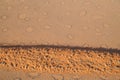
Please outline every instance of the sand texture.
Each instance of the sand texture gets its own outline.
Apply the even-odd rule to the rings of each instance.
[[[120,22],[120,0],[0,0],[0,80],[120,80]],[[71,46],[83,46],[81,47],[69,47]]]
[[[34,71],[44,73],[42,72],[53,73],[60,73],[64,74],[75,73],[79,74],[90,73],[110,74],[120,74],[120,51],[118,50],[113,50],[115,49],[108,50],[103,48],[99,49],[85,48],[73,48],[49,47],[40,47],[36,46],[32,47],[24,46],[20,47],[21,46],[17,47],[1,47],[0,50],[0,68],[4,68],[12,70],[16,70],[29,71]]]
[[[95,47],[116,48],[120,48],[120,0],[33,0],[0,0],[0,45],[43,45],[41,44],[50,45],[65,45],[73,46]]]

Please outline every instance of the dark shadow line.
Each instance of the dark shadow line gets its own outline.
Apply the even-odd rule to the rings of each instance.
[[[14,48],[12,47],[19,48],[25,48],[25,49],[34,47],[37,48],[55,48],[66,49],[70,49],[75,50],[76,49],[89,51],[93,51],[104,52],[115,53],[120,54],[120,49],[114,48],[110,48],[96,47],[97,48],[92,47],[88,47],[76,46],[70,46],[56,45],[0,45],[0,48]]]

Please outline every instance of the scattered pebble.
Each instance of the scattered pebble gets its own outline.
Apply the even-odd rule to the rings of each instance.
[[[40,74],[36,72],[34,72],[26,74],[29,75],[27,76],[33,79],[38,78],[36,77],[40,76]]]
[[[87,15],[87,11],[85,10],[81,10],[80,12],[80,16],[86,16]]]
[[[26,14],[19,14],[19,19],[25,19],[26,18]]]
[[[47,25],[43,28],[48,29],[52,28],[50,27],[52,26]]]
[[[7,17],[8,16],[4,15],[0,17],[3,19],[7,19]]]
[[[73,39],[72,35],[69,34],[67,37],[70,39]]]
[[[1,30],[4,32],[7,32],[8,30],[9,29],[5,28]]]
[[[24,6],[24,9],[28,9],[29,7],[28,6]]]
[[[105,28],[109,28],[110,25],[108,24],[103,24],[104,29]]]
[[[36,44],[38,42],[34,41],[29,42],[32,44]]]
[[[20,78],[16,78],[13,80],[23,80]]]
[[[65,3],[66,2],[62,1],[61,4],[64,5]]]
[[[25,30],[28,32],[32,32],[33,31],[32,27],[29,27]]]
[[[102,33],[98,32],[95,34],[98,36],[102,35]]]
[[[65,27],[71,29],[72,27],[72,25],[65,25]]]
[[[87,30],[90,29],[86,26],[82,28],[85,30]]]
[[[100,32],[100,29],[96,28],[95,30],[96,32]]]
[[[38,21],[39,22],[42,20],[39,18]]]
[[[12,8],[13,7],[9,6],[8,5],[7,10],[11,10]]]
[[[52,79],[57,80],[63,80],[64,79],[63,75],[59,75],[58,73],[58,75],[55,74],[51,76],[54,78]]]
[[[69,11],[64,14],[69,15],[70,15],[70,12]]]
[[[45,16],[49,14],[47,12],[43,12],[44,17]]]

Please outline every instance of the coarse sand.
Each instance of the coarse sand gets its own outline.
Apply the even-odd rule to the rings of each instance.
[[[58,74],[56,73],[65,74],[73,73],[78,74],[92,73],[105,74],[120,74],[120,50],[114,49],[97,48],[93,48],[85,47],[87,48],[79,47],[64,47],[54,46],[2,46],[4,47],[0,47],[0,68],[3,69],[3,68],[6,69],[13,70],[17,71],[17,70],[29,72],[35,71],[36,72],[45,73],[43,72]]]

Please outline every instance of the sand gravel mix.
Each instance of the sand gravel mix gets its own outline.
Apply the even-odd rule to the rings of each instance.
[[[91,73],[96,72],[94,73],[111,74],[120,74],[120,54],[119,50],[108,50],[103,48],[99,49],[83,48],[76,48],[58,47],[37,47],[33,46],[29,47],[21,46],[15,46],[13,47],[0,47],[0,68],[3,69],[3,68],[13,70],[31,71],[41,72],[41,73],[45,72],[52,73],[76,73],[80,74],[87,73]]]

